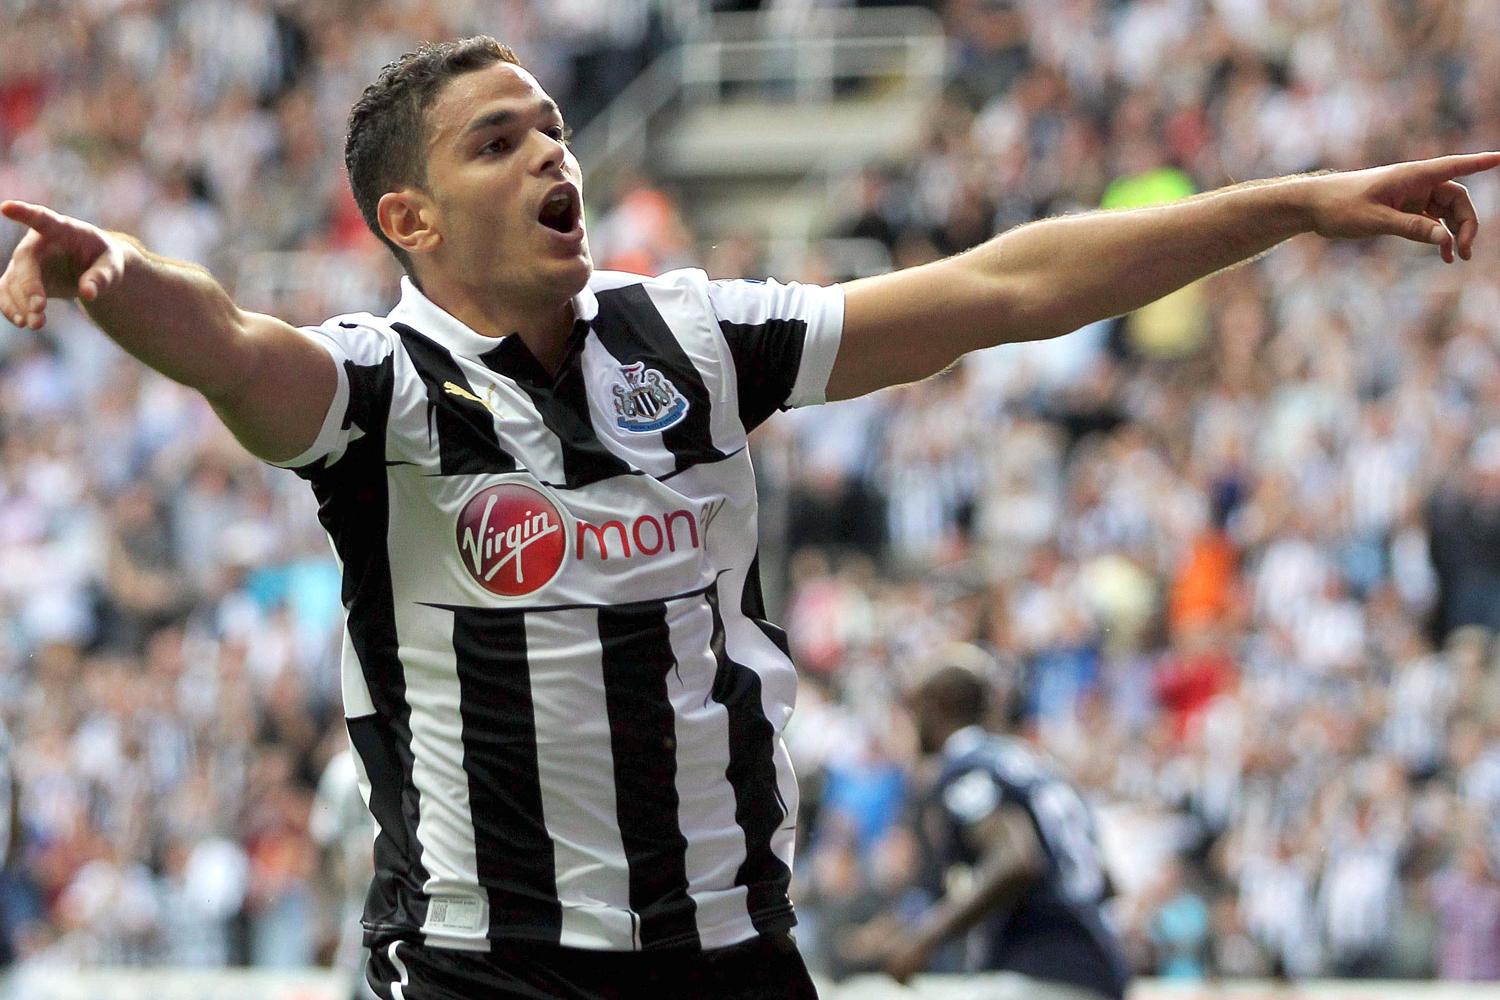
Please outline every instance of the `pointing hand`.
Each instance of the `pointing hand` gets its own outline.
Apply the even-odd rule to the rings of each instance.
[[[0,214],[29,228],[19,243],[0,280],[0,312],[15,326],[39,330],[45,322],[46,303],[49,298],[94,300],[122,276],[127,255],[134,249],[128,242],[91,224],[60,214],[43,206],[13,200],[0,202]]]
[[[1367,238],[1389,234],[1440,247],[1444,262],[1452,263],[1456,256],[1469,260],[1479,221],[1468,190],[1456,179],[1500,166],[1500,151],[1451,156],[1307,178],[1305,190],[1313,231],[1328,238]]]

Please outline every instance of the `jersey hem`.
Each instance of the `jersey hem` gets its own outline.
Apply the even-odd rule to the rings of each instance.
[[[494,929],[487,935],[456,945],[451,937],[436,938],[414,926],[362,922],[365,946],[378,948],[393,940],[405,940],[428,947],[452,951],[488,951],[495,943],[543,944],[560,947],[555,929],[519,926]],[[697,949],[706,952],[737,946],[758,936],[790,930],[798,923],[793,905],[789,902],[777,906],[752,912],[746,916],[751,926],[745,935],[709,949]],[[656,943],[647,948],[595,948],[567,946],[570,950],[627,953],[683,950],[698,942],[705,936],[711,936],[719,928],[708,928],[705,932],[679,935]]]

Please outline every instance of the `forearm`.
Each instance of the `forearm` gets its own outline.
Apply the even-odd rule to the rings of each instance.
[[[1029,865],[1018,866],[1012,862],[992,866],[979,872],[976,882],[967,892],[947,897],[928,913],[917,930],[918,946],[932,952],[946,941],[967,932],[989,915],[1010,910],[1039,876],[1037,871]]]
[[[169,259],[150,252],[130,236],[109,234],[129,244],[121,277],[91,301],[78,302],[103,331],[137,359],[178,382],[197,390],[212,400],[229,395],[245,372],[246,337],[242,312],[208,271],[194,264]]]
[[[1045,220],[1010,231],[970,252],[969,264],[1005,284],[1010,312],[1000,333],[1019,332],[1004,339],[1043,339],[1064,334],[1095,321],[1130,312],[1208,275],[1258,255],[1289,238],[1311,230],[1311,218],[1302,195],[1305,178],[1287,178],[1235,186],[1166,205],[1132,210],[1096,212]]]
[[[1455,179],[1500,166],[1500,151],[1452,156],[1354,171],[1253,182],[1164,206],[1051,219],[1015,229],[957,257],[847,283],[840,353],[828,384],[828,399],[842,399],[929,376],[969,351],[1005,343],[1055,337],[1104,318],[1129,312],[1209,274],[1250,258],[1299,233],[1314,232],[1326,238],[1365,239],[1390,235],[1439,248],[1444,262],[1470,258],[1479,223],[1469,192]]]

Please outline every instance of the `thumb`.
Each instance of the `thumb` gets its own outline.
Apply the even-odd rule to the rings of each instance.
[[[1442,223],[1420,214],[1403,212],[1394,208],[1382,206],[1377,210],[1375,222],[1378,232],[1403,238],[1415,242],[1444,247],[1451,245],[1452,236]]]
[[[119,279],[123,271],[123,259],[118,250],[112,248],[98,256],[79,278],[78,287],[78,295],[85,302],[93,301]]]

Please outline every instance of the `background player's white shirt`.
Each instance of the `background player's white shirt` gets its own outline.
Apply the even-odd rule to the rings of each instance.
[[[377,821],[376,878],[364,916],[370,936],[421,934],[432,945],[485,948],[490,938],[519,938],[601,949],[723,946],[794,923],[787,897],[797,790],[780,737],[795,699],[795,676],[780,631],[763,620],[756,566],[756,499],[746,433],[780,407],[822,402],[842,329],[842,290],[765,282],[710,282],[700,270],[648,278],[600,271],[577,298],[568,359],[556,375],[544,371],[517,337],[481,337],[427,300],[409,281],[389,317],[352,314],[310,330],[337,361],[340,383],[315,445],[287,464],[311,482],[344,572],[348,622],[343,693],[362,786]]]

